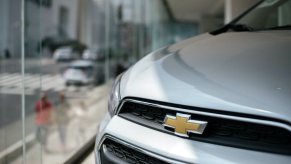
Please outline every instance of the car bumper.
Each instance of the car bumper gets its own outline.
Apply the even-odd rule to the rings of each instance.
[[[62,57],[61,58],[57,58],[54,60],[61,62],[71,61],[75,59],[74,58],[68,57],[69,58]]]
[[[76,86],[83,86],[88,85],[92,82],[91,81],[87,81],[75,80],[67,80],[66,83],[67,86],[71,85]]]
[[[268,153],[255,151],[236,148],[212,144],[203,142],[195,141],[165,133],[142,126],[122,118],[118,116],[114,116],[111,120],[106,117],[101,125],[99,133],[96,139],[95,155],[97,164],[104,160],[100,158],[100,151],[102,151],[102,144],[105,139],[111,139],[124,145],[132,148],[140,152],[142,152],[154,158],[171,163],[246,163],[290,163],[291,159],[291,156],[285,155]]]

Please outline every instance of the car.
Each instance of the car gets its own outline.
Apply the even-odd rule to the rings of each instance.
[[[100,60],[104,58],[104,57],[100,49],[98,48],[90,48],[92,49],[88,49],[84,50],[83,55],[82,53],[82,58],[85,60]]]
[[[53,55],[53,59],[57,61],[70,61],[78,58],[77,57],[77,56],[73,51],[71,47],[62,47],[57,49],[56,49]]]
[[[126,71],[117,77],[113,85],[108,104],[108,112],[99,126],[94,149],[97,164],[118,163],[213,163],[217,164],[236,163],[283,163],[290,164],[291,158],[291,60],[291,24],[290,19],[291,1],[283,0],[261,1],[228,24],[214,31],[197,36],[157,50],[147,55]]]
[[[89,61],[78,60],[73,62],[72,62],[63,73],[63,77],[67,86],[73,85],[74,86],[83,86],[93,84],[95,80],[95,74],[94,63]]]

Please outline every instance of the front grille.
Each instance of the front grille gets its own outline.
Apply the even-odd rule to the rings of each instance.
[[[119,143],[110,139],[106,139],[103,143],[102,146],[101,155],[100,153],[101,159],[101,163],[103,164],[110,163],[121,163],[140,164],[165,164],[166,162],[160,160],[143,153],[134,149]]]
[[[189,139],[205,142],[228,146],[246,149],[268,152],[284,154],[291,154],[291,132],[285,129],[277,127],[241,121],[232,120],[223,118],[218,118],[213,116],[209,116],[198,114],[179,112],[180,113],[187,114],[191,115],[191,119],[205,121],[209,122],[203,134],[204,135],[193,134],[189,134]],[[174,134],[172,129],[165,129],[162,124],[166,114],[176,116],[177,111],[163,107],[157,106],[150,104],[146,104],[133,101],[125,101],[122,106],[119,112],[119,116],[147,127],[153,128],[166,133]],[[207,111],[207,108],[202,110]],[[201,108],[198,109],[201,111]]]

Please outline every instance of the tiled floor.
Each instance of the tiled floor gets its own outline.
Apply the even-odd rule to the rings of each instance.
[[[51,133],[49,134],[48,143],[48,147],[50,151],[49,153],[43,152],[39,144],[36,144],[31,148],[27,151],[26,161],[30,164],[41,164],[39,163],[48,164],[57,164],[62,163],[81,147],[86,141],[80,141],[81,136],[79,131],[77,130],[81,120],[72,119],[68,127],[67,138],[67,146],[66,151],[62,151],[58,131],[57,133],[56,127],[52,127]],[[99,96],[92,100],[88,100],[87,103],[91,106],[87,110],[85,117],[86,119],[82,119],[82,124],[86,124],[84,135],[87,140],[91,138],[95,134],[97,130],[97,126],[99,122],[103,117],[106,112],[107,108],[107,100],[108,86],[111,85],[107,85],[102,88],[97,89],[94,95]],[[83,162],[87,164],[91,163],[95,163],[93,153]],[[13,162],[13,164],[18,164],[22,163],[22,156]]]

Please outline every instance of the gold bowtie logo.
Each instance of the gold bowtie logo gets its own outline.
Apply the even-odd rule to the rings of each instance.
[[[165,127],[172,128],[175,130],[175,134],[181,136],[185,137],[189,137],[188,133],[203,134],[204,131],[206,127],[207,123],[206,121],[190,120],[191,115],[177,113],[176,116],[166,115],[163,126]]]

